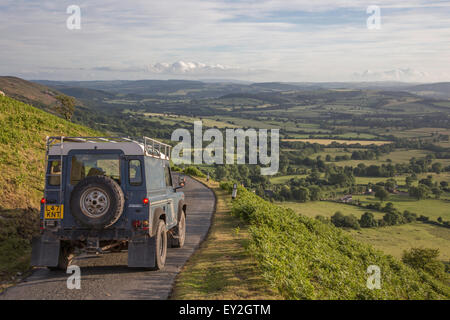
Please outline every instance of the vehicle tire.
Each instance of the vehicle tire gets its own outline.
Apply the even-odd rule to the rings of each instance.
[[[184,211],[181,214],[180,220],[177,225],[174,229],[173,235],[170,236],[171,247],[174,248],[181,248],[184,246],[186,231],[186,219]]]
[[[79,223],[85,227],[96,229],[104,229],[114,224],[120,217],[123,212],[125,200],[123,192],[118,183],[111,178],[106,176],[91,176],[83,179],[75,186],[72,192],[70,202],[71,213]]]
[[[73,249],[68,245],[61,243],[61,244],[58,261],[58,265],[55,267],[47,267],[51,270],[54,271],[61,270],[66,271],[72,260],[73,256]]]
[[[156,237],[155,246],[156,246],[155,251],[155,266],[152,270],[160,270],[164,268],[166,260],[167,252],[167,244],[168,240],[166,228],[165,223],[163,220],[159,220],[159,221],[155,237]]]

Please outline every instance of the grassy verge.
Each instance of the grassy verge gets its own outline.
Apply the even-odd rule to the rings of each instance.
[[[204,183],[214,191],[217,201],[211,228],[207,238],[186,264],[176,280],[171,299],[228,299],[232,300],[243,299],[281,299],[263,278],[258,271],[256,262],[249,254],[247,248],[249,236],[246,224],[230,214],[231,200],[230,195],[220,188],[218,183],[196,178]]]

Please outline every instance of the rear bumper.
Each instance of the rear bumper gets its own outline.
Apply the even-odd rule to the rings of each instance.
[[[90,238],[96,238],[102,241],[113,241],[115,240],[120,241],[129,240],[149,233],[145,231],[126,229],[106,229],[102,230],[88,229],[62,229],[56,230],[46,229],[43,233],[43,235],[49,235],[63,241],[84,241]]]

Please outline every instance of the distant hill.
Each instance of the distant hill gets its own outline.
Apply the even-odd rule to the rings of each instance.
[[[92,89],[77,87],[57,86],[53,87],[53,88],[69,96],[75,97],[76,98],[80,100],[87,100],[91,99],[95,100],[114,99],[117,95],[115,94],[101,90]]]
[[[0,77],[0,91],[3,91],[7,96],[36,107],[53,113],[53,106],[55,106],[58,101],[54,98],[62,93],[61,92],[43,85],[25,80],[20,78],[7,76],[5,77]]]
[[[441,83],[425,84],[413,86],[406,88],[407,91],[410,92],[414,93],[418,95],[427,96],[435,98],[442,98],[449,99],[450,97],[450,82],[443,82]]]
[[[46,112],[11,98],[0,96],[0,196],[0,209],[26,208],[30,206],[35,208],[39,207],[39,199],[43,196],[44,174],[45,137],[53,135],[78,136],[103,135],[94,130],[69,122]]]

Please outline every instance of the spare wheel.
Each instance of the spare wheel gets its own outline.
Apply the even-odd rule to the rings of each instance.
[[[125,201],[123,191],[117,182],[111,178],[106,176],[90,176],[80,181],[74,188],[71,195],[70,204],[72,214],[83,226],[98,229],[102,229],[110,226],[118,220],[123,212]]]

